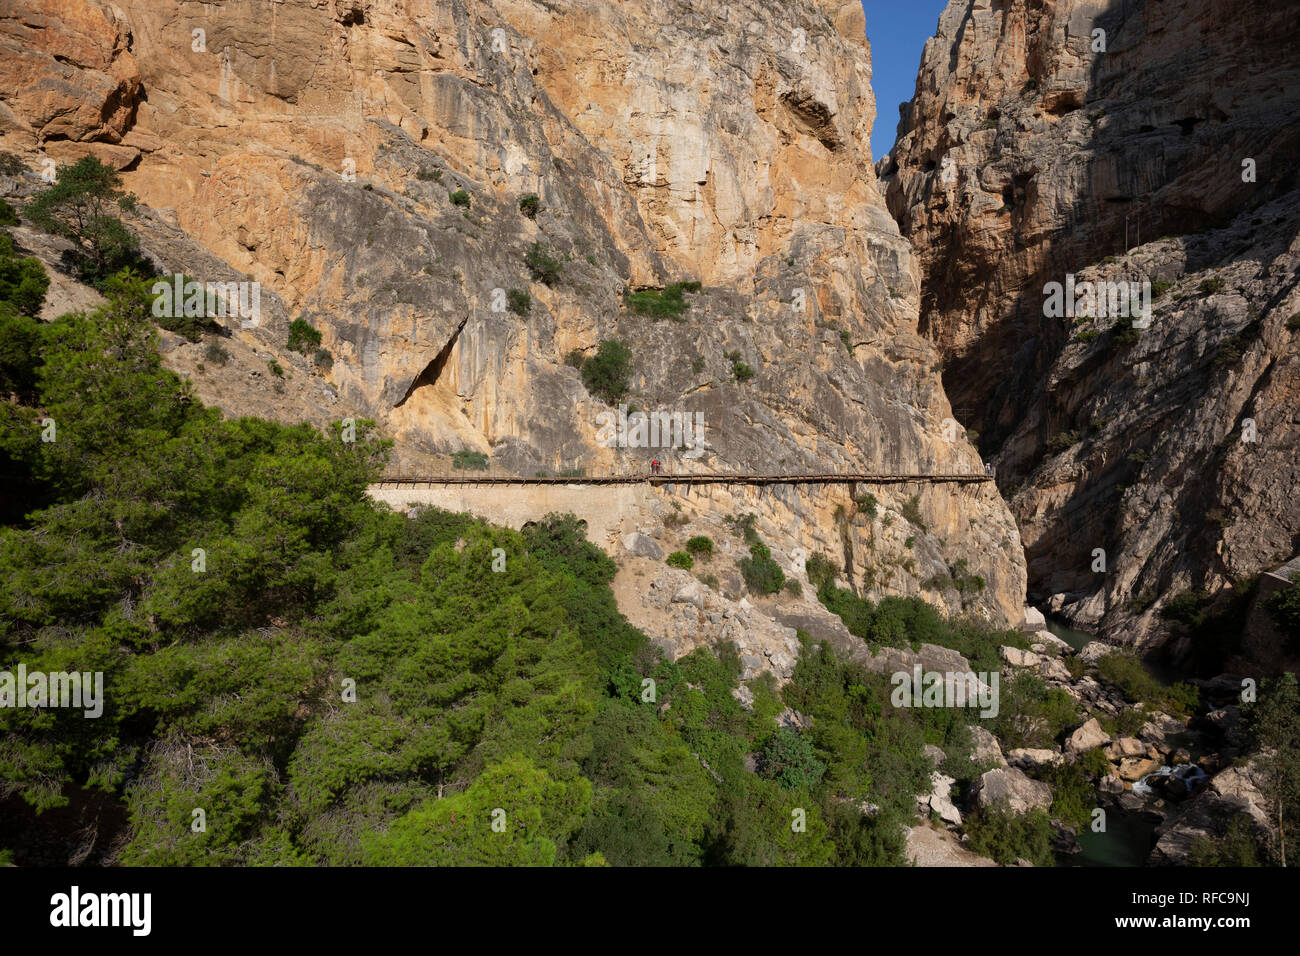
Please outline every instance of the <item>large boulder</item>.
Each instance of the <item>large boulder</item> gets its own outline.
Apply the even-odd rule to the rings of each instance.
[[[936,770],[931,773],[931,794],[918,798],[918,806],[923,814],[935,813],[943,822],[958,826],[962,823],[962,815],[951,799],[951,788],[955,782],[954,778],[945,775]]]
[[[631,532],[623,536],[622,543],[624,550],[630,555],[650,558],[654,560],[661,560],[664,555],[662,548],[647,535],[639,532]]]
[[[1086,644],[1078,653],[1079,658],[1085,663],[1090,665],[1095,664],[1103,657],[1115,650],[1111,646],[1102,642],[1094,641]]]
[[[1121,779],[1132,782],[1136,782],[1146,775],[1159,769],[1161,763],[1157,758],[1141,757],[1127,757],[1120,761],[1117,772]]]
[[[1106,745],[1111,741],[1111,737],[1101,727],[1095,717],[1090,719],[1072,733],[1065,742],[1065,752],[1070,755],[1077,755],[1086,751]]]
[[[1007,762],[1002,753],[998,740],[990,731],[979,725],[968,725],[972,738],[971,761],[978,765],[989,765],[1006,766]]]
[[[1064,760],[1064,756],[1058,751],[1049,749],[1034,749],[1018,748],[1007,752],[1007,759],[1009,764],[1021,769],[1034,769],[1045,766],[1052,766],[1061,764]]]
[[[1047,784],[1033,780],[1016,768],[1006,767],[985,772],[976,783],[976,799],[981,808],[995,808],[1016,813],[1026,813],[1034,809],[1045,808],[1051,804],[1052,794]]]
[[[1009,646],[1001,646],[998,652],[1004,661],[1012,666],[1023,667],[1034,667],[1040,663],[1041,658],[1033,652]]]

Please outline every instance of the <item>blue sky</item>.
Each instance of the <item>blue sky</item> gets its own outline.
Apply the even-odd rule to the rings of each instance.
[[[898,103],[912,99],[924,42],[935,32],[940,14],[946,5],[946,0],[862,0],[866,19],[866,34],[871,47],[873,70],[872,83],[876,99],[877,115],[872,134],[872,157],[877,159],[885,154],[893,144],[898,120]]]

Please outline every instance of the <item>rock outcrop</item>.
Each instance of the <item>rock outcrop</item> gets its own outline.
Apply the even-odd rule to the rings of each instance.
[[[766,472],[983,469],[977,450],[942,426],[951,415],[933,345],[917,332],[919,283],[908,245],[885,207],[869,159],[868,133],[874,114],[863,14],[856,0],[789,3],[565,2],[362,0],[206,5],[167,0],[24,0],[0,10],[0,149],[20,154],[33,170],[89,152],[118,167],[143,205],[130,224],[162,272],[260,283],[269,305],[258,328],[226,330],[246,346],[228,366],[196,373],[203,346],[177,344],[168,363],[192,375],[205,401],[280,418],[369,416],[398,441],[395,471],[447,467],[452,452],[479,451],[510,473],[625,470],[658,456],[675,469]],[[871,518],[852,502],[870,489],[832,486],[717,493],[702,508],[756,513],[766,540],[788,552],[827,550],[864,592],[914,594],[997,623],[1018,624],[1025,584],[1021,539],[996,491],[935,486],[875,490],[882,508]],[[598,437],[606,403],[588,392],[573,365],[613,338],[632,350],[631,405],[704,416],[707,438],[700,459],[678,448],[614,449]],[[628,308],[625,292],[700,282],[678,319],[652,320]],[[287,325],[299,317],[320,330],[332,367],[286,351]],[[248,392],[250,367],[272,359],[312,387]],[[964,573],[984,579],[979,592],[944,585]]]
[[[1081,0],[1039,3],[951,0],[925,50],[914,98],[903,110],[896,147],[879,165],[890,208],[915,249],[922,275],[922,331],[940,347],[956,414],[993,458],[1025,540],[1031,595],[1079,624],[1128,642],[1140,641],[1168,597],[1192,588],[1216,592],[1294,555],[1300,528],[1299,314],[1300,152],[1300,24],[1293,9],[1265,0],[1129,0],[1123,4]],[[1151,282],[1150,328],[1115,319],[1045,315],[1048,282],[1065,284],[1069,275],[1081,282]]]

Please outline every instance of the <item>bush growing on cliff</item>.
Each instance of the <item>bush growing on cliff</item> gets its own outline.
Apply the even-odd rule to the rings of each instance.
[[[672,567],[688,571],[693,568],[694,562],[690,554],[683,551],[675,551],[667,556],[665,563]]]
[[[601,342],[596,354],[583,362],[580,369],[581,378],[589,392],[599,397],[609,405],[615,405],[629,390],[633,367],[631,350],[619,340],[606,340]]]
[[[541,205],[539,196],[533,192],[520,198],[518,206],[521,212],[530,219],[534,219],[538,213]]]
[[[807,558],[805,568],[809,581],[818,591],[830,585],[839,573],[839,567],[824,554],[820,552],[816,552]]]
[[[927,530],[926,526],[921,515],[919,504],[919,495],[913,495],[904,504],[901,510],[903,518],[923,532]]]
[[[301,318],[296,318],[290,323],[288,335],[287,349],[308,355],[321,345],[322,333],[305,320]]]
[[[468,209],[471,205],[471,198],[467,191],[463,189],[458,189],[448,195],[452,204],[456,206]]]
[[[770,549],[760,541],[750,547],[750,557],[742,559],[737,563],[746,584],[753,593],[763,595],[777,593],[783,585],[785,577],[779,565],[772,559]]]
[[[471,450],[463,449],[453,453],[452,460],[453,468],[464,470],[486,470],[489,466],[489,458],[487,454]]]
[[[525,317],[531,312],[531,298],[528,292],[518,289],[510,289],[507,293],[507,306],[509,310],[518,316]]]
[[[224,366],[229,363],[230,353],[220,342],[211,342],[205,347],[204,354],[204,360],[218,366]]]
[[[690,307],[684,296],[685,292],[698,292],[701,287],[700,282],[675,282],[662,289],[646,289],[635,292],[624,293],[624,301],[629,310],[636,314],[656,318],[680,318]]]
[[[560,261],[549,254],[540,242],[533,242],[525,255],[525,264],[534,280],[539,281],[548,286],[553,286],[559,281],[563,268]]]
[[[687,541],[685,546],[687,551],[694,556],[708,560],[713,555],[714,549],[714,545],[712,539],[706,536],[698,535],[692,537]]]

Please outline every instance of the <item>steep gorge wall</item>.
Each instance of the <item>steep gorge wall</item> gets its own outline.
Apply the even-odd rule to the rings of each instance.
[[[871,471],[873,466],[979,470],[980,456],[965,440],[946,441],[942,424],[951,415],[933,346],[917,333],[919,281],[909,248],[886,209],[869,160],[868,133],[874,114],[862,7],[854,0],[781,4],[644,0],[637,3],[371,0],[196,2],[192,0],[9,0],[0,9],[0,149],[18,152],[34,167],[91,152],[119,167],[144,206],[132,224],[162,271],[261,282],[267,302],[258,329],[229,328],[237,362],[199,372],[199,347],[175,342],[168,362],[193,377],[205,401],[286,419],[369,415],[398,440],[397,470],[418,470],[460,448],[481,451],[520,475],[548,469],[628,467],[629,452],[602,447],[595,437],[604,403],[588,394],[565,356],[617,337],[633,350],[633,404],[705,415],[708,454],[675,467],[741,471]],[[952,589],[927,595],[944,606],[1018,624],[1025,580],[1019,533],[997,495],[935,486],[881,494],[882,515],[867,521],[843,490],[754,506],[775,546],[831,548],[874,593],[911,592],[964,559],[989,585],[966,599]],[[622,292],[679,280],[703,283],[682,322],[629,315]],[[298,316],[318,327],[335,364],[325,373],[284,349],[288,322]],[[533,282],[523,260],[535,241],[564,263],[560,282]],[[526,289],[533,303],[526,318],[491,308],[496,294]],[[290,388],[270,387],[255,364],[273,356],[289,371]],[[533,192],[541,198],[536,218],[522,215],[517,200]],[[742,383],[731,374],[737,354],[757,375]],[[914,493],[916,525],[900,517]],[[464,189],[469,208],[450,201]]]
[[[1141,641],[1169,597],[1192,588],[1218,593],[1300,550],[1300,319],[1300,240],[1300,25],[1295,4],[1250,0],[950,0],[923,55],[914,98],[904,107],[896,147],[878,166],[890,208],[916,252],[922,276],[921,328],[945,356],[945,381],[959,420],[978,432],[1025,537],[1031,598],[1120,640]],[[1092,281],[1152,281],[1156,295],[1150,329],[1126,333],[1113,319],[1047,318],[1044,287],[1069,275]],[[1097,550],[1105,551],[1105,571],[1097,571]]]

